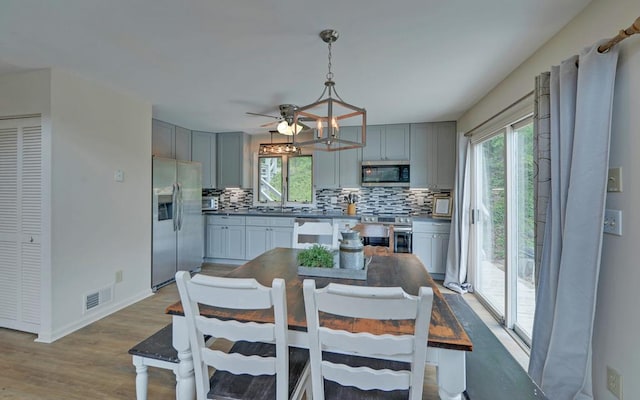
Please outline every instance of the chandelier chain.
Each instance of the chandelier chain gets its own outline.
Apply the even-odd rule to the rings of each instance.
[[[328,72],[326,76],[326,77],[328,81],[332,81],[334,76],[333,72],[331,71],[332,65],[332,41],[329,41],[328,46]]]

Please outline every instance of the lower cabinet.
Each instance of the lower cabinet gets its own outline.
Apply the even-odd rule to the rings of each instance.
[[[223,216],[211,215],[207,217],[206,236],[207,241],[206,246],[206,258],[216,258],[245,260],[245,216]]]
[[[446,264],[449,238],[450,222],[436,222],[414,221],[412,238],[413,242],[413,252],[422,262],[425,266],[428,272],[436,279],[443,279],[446,269]]]
[[[283,217],[246,217],[245,252],[246,259],[250,260],[267,251],[277,247],[291,247],[292,243],[293,227],[294,219]]]

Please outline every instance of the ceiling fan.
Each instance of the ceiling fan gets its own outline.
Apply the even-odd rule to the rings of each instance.
[[[267,127],[275,125],[278,133],[286,135],[292,135],[297,134],[305,130],[312,129],[308,126],[300,123],[301,119],[297,120],[300,122],[294,128],[293,124],[294,114],[298,107],[292,104],[279,104],[280,117],[266,114],[246,112],[246,114],[258,116],[262,116],[277,119],[275,121],[260,125],[262,127]]]

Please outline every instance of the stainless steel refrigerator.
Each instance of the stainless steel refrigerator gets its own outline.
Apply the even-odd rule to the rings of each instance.
[[[194,271],[202,266],[204,251],[204,230],[202,210],[201,164],[153,157],[153,193],[152,204],[153,214],[152,273],[151,280],[153,290],[173,280],[176,272],[180,270]]]

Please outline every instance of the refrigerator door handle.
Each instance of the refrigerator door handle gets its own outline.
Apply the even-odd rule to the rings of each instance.
[[[183,197],[182,186],[180,183],[176,183],[178,195],[177,193],[178,205],[178,221],[177,226],[179,232],[182,229],[183,217],[184,206]]]
[[[178,208],[177,199],[178,191],[176,183],[172,184],[172,213],[173,231],[177,231],[178,229]]]

